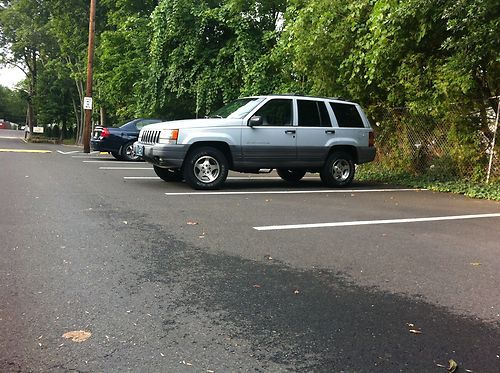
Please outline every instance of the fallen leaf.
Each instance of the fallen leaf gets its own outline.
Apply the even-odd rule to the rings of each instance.
[[[198,222],[192,221],[187,221],[186,224],[189,225],[198,225]]]
[[[273,260],[273,258],[269,255],[267,255],[264,257],[268,260]]]
[[[414,329],[410,329],[409,332],[415,334],[420,334],[423,333],[419,330]]]
[[[78,331],[74,331],[68,332],[63,334],[62,337],[67,339],[71,339],[72,341],[80,343],[86,341],[91,335],[91,333],[87,331],[80,330]]]
[[[254,284],[253,287],[255,288],[259,288],[262,286],[258,284]]]
[[[297,289],[295,289],[293,293],[295,294],[299,294],[301,292]]]
[[[453,373],[457,370],[458,366],[458,364],[452,359],[449,360],[448,372]]]
[[[416,326],[412,323],[407,323],[407,326],[409,327],[413,327]]]
[[[123,223],[127,225],[129,223],[127,221],[123,221]]]
[[[479,266],[482,264],[478,262],[471,262],[470,265],[475,266]]]

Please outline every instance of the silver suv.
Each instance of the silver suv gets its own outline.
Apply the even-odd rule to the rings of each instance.
[[[361,107],[356,103],[330,98],[289,95],[269,95],[243,98],[231,102],[204,119],[181,120],[152,124],[142,128],[134,148],[135,153],[154,166],[155,173],[164,181],[176,181],[185,180],[193,189],[216,189],[221,187],[226,180],[229,170],[248,173],[257,173],[262,169],[276,169],[279,176],[287,181],[299,181],[307,172],[318,173],[326,186],[347,186],[353,181],[355,165],[372,161],[376,153],[373,130]]]

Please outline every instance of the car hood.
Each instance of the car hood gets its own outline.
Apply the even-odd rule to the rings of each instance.
[[[142,131],[147,130],[153,130],[176,129],[189,128],[212,127],[237,126],[242,125],[242,119],[236,119],[214,118],[205,118],[201,119],[196,119],[182,120],[170,121],[152,124],[146,126],[142,128]]]

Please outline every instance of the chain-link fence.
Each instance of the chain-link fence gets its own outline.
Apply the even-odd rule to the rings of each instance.
[[[500,181],[500,142],[497,138],[496,145],[492,150],[496,120],[496,111],[491,107],[481,113],[471,113],[465,116],[461,108],[447,112],[446,118],[433,114],[425,115],[413,113],[406,108],[394,108],[377,114],[378,119],[374,126],[378,151],[376,162],[393,169],[398,169],[421,175],[433,175],[438,179],[461,178],[466,178],[473,181],[485,181],[488,174],[490,155],[493,150],[490,176],[491,180]]]

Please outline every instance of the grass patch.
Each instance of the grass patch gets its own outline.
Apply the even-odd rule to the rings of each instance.
[[[70,139],[64,139],[63,142],[64,145],[76,145],[76,139],[72,138]]]
[[[459,194],[474,198],[500,201],[500,178],[497,177],[491,180],[489,184],[482,182],[475,182],[467,180],[455,178],[450,178],[444,179],[435,174],[415,175],[402,171],[389,170],[378,164],[367,164],[358,167],[356,179],[362,181],[369,181],[394,184],[410,187],[427,189],[440,192],[447,192]]]
[[[60,144],[60,142],[58,138],[48,138],[50,137],[32,135],[27,141],[27,142],[32,143],[43,143],[56,144]]]

